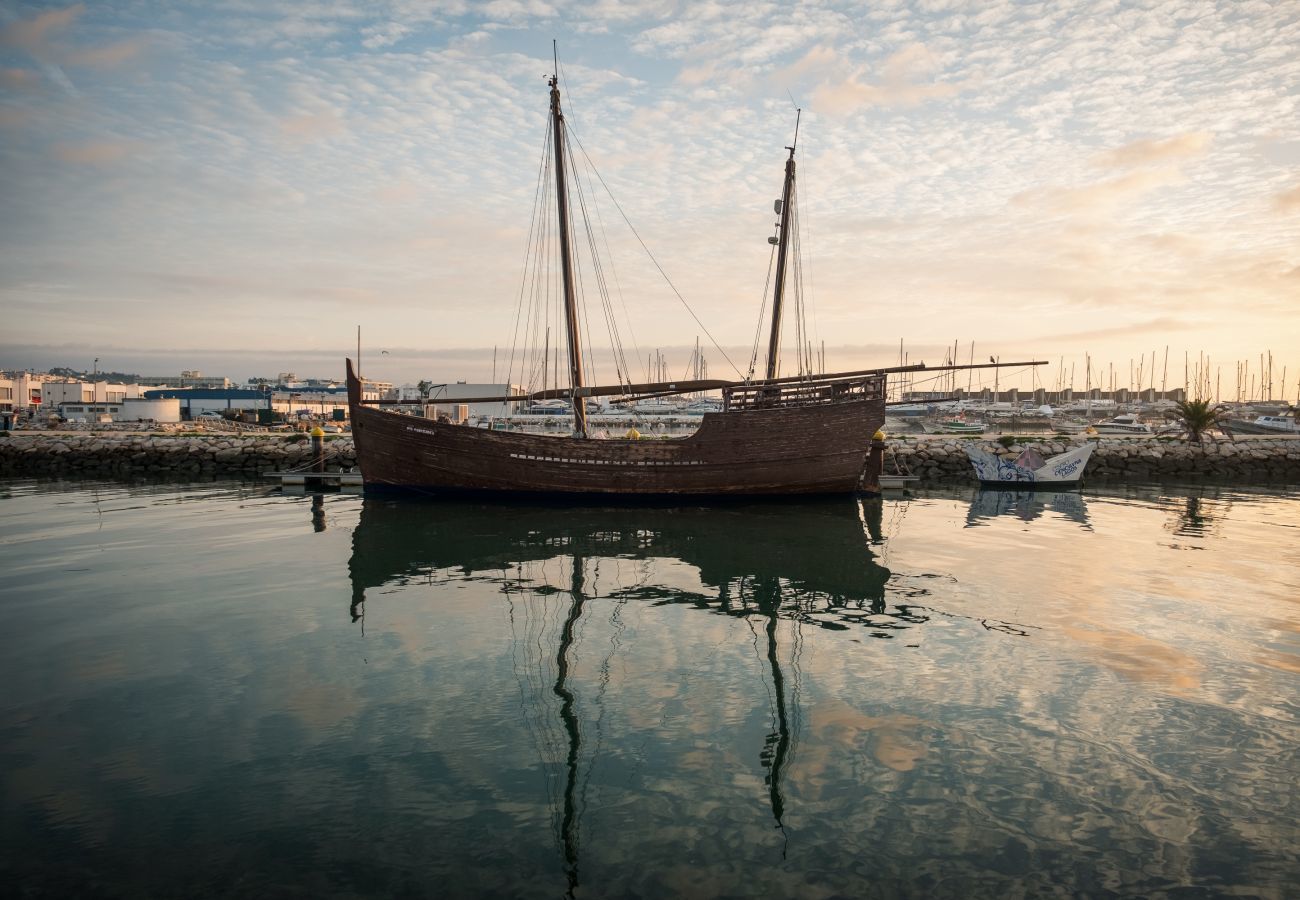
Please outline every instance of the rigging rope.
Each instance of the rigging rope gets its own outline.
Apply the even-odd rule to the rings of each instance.
[[[769,258],[769,265],[764,283],[764,290],[758,318],[748,372],[746,379],[752,378],[755,372],[761,339],[762,328],[766,313],[768,297],[773,283],[772,273],[775,262],[777,248],[773,243]]]
[[[740,370],[734,363],[693,310],[645,243],[596,167],[585,150],[579,138],[575,134],[574,139],[591,169],[604,188],[625,222],[657,270],[699,327],[726,361],[740,377],[744,377]]]
[[[622,384],[631,382],[612,302],[610,298],[594,230],[592,226],[592,217],[588,210],[580,173],[570,145],[569,150],[570,167],[574,177],[575,191],[581,213],[593,270],[614,358],[616,383]],[[566,146],[569,136],[566,128]],[[584,290],[584,313],[585,309],[585,294]]]
[[[542,156],[539,165],[528,239],[524,256],[524,262],[510,353],[507,375],[507,384],[512,384],[515,360],[521,321],[523,317],[523,301],[528,279],[528,274],[531,261],[534,238],[539,237],[537,230],[539,205],[543,204],[544,175],[546,171],[548,154],[545,149],[550,139],[550,122],[549,118],[544,140]],[[523,361],[519,378],[523,379]]]

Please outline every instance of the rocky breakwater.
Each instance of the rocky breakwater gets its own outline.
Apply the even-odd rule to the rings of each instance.
[[[267,435],[245,436],[222,434],[195,435],[101,434],[53,432],[37,434],[12,434],[0,436],[0,475],[65,475],[185,477],[219,475],[238,476],[310,466],[314,458],[310,442],[297,435]],[[325,442],[326,470],[347,469],[357,464],[351,438],[340,438]]]
[[[1217,439],[1197,443],[1167,438],[1089,438],[1097,445],[1083,477],[1088,480],[1139,480],[1198,477],[1243,483],[1275,481],[1300,482],[1300,439],[1286,438]],[[892,456],[900,466],[925,480],[969,479],[974,476],[964,448],[970,444],[1014,460],[1023,450],[1032,448],[1045,457],[1069,451],[1084,441],[1083,437],[1002,442],[968,438],[889,439],[884,471],[893,472]]]

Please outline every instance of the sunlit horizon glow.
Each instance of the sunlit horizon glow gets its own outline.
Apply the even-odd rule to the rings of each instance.
[[[1142,360],[1141,387],[1184,384],[1184,359],[1210,358],[1208,379],[1223,399],[1234,399],[1241,362],[1259,384],[1260,357],[1271,353],[1276,396],[1299,400],[1300,358],[1300,5],[1278,2],[1098,2],[1042,5],[924,0],[870,5],[642,2],[228,2],[212,4],[15,4],[0,11],[1,368],[91,367],[159,376],[191,368],[239,379],[289,372],[338,378],[361,325],[364,374],[383,380],[485,381],[505,378],[546,111],[552,37],[559,42],[566,109],[575,134],[674,283],[741,370],[758,320],[773,214],[796,101],[804,110],[797,158],[812,341],[832,370],[896,364],[902,340],[910,361],[938,365],[956,341],[959,359],[1045,359],[1037,384],[1084,386],[1084,354],[1092,356],[1095,385],[1129,387]],[[627,235],[615,240],[629,356],[662,351],[680,378],[700,330]],[[714,377],[736,374],[700,334]],[[606,353],[596,348],[593,379],[612,379]]]

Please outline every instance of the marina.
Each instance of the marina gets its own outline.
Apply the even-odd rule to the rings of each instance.
[[[156,4],[26,1],[0,14],[0,191],[6,199],[0,401],[0,886],[15,898],[740,898],[757,900],[1290,899],[1300,890],[1300,406],[1298,18],[1286,3],[802,3],[315,3]]]

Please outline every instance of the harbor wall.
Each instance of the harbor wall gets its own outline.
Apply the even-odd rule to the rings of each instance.
[[[310,441],[291,435],[164,435],[49,432],[0,435],[0,476],[81,474],[112,477],[123,476],[254,475],[309,465],[313,459]],[[1084,475],[1087,480],[1156,480],[1164,478],[1204,477],[1245,483],[1284,480],[1300,482],[1300,439],[1264,437],[1191,443],[1174,438],[1094,438],[1098,445]],[[883,469],[893,474],[896,464],[925,481],[968,480],[973,476],[964,449],[970,443],[1012,459],[1027,447],[1047,456],[1065,452],[1082,442],[1077,438],[1030,440],[1005,447],[997,441],[967,438],[935,437],[931,438],[890,438],[886,443]],[[326,469],[336,471],[357,465],[351,437],[326,438]]]
[[[1172,438],[1092,437],[1097,446],[1083,475],[1086,481],[1156,480],[1194,477],[1248,483],[1285,480],[1300,481],[1300,438],[1207,439],[1200,444]],[[914,439],[889,439],[884,468],[885,473],[895,472],[894,463],[925,481],[969,479],[974,476],[964,448],[973,445],[1011,460],[1030,447],[1045,457],[1067,452],[1085,443],[1085,438],[1049,438],[1002,442],[984,439],[939,437]]]
[[[309,466],[314,458],[311,441],[295,435],[235,435],[225,434],[187,435],[97,434],[55,432],[40,434],[12,434],[0,438],[0,475],[42,475],[153,476],[249,475]],[[325,470],[336,471],[357,465],[351,437],[325,440]]]

